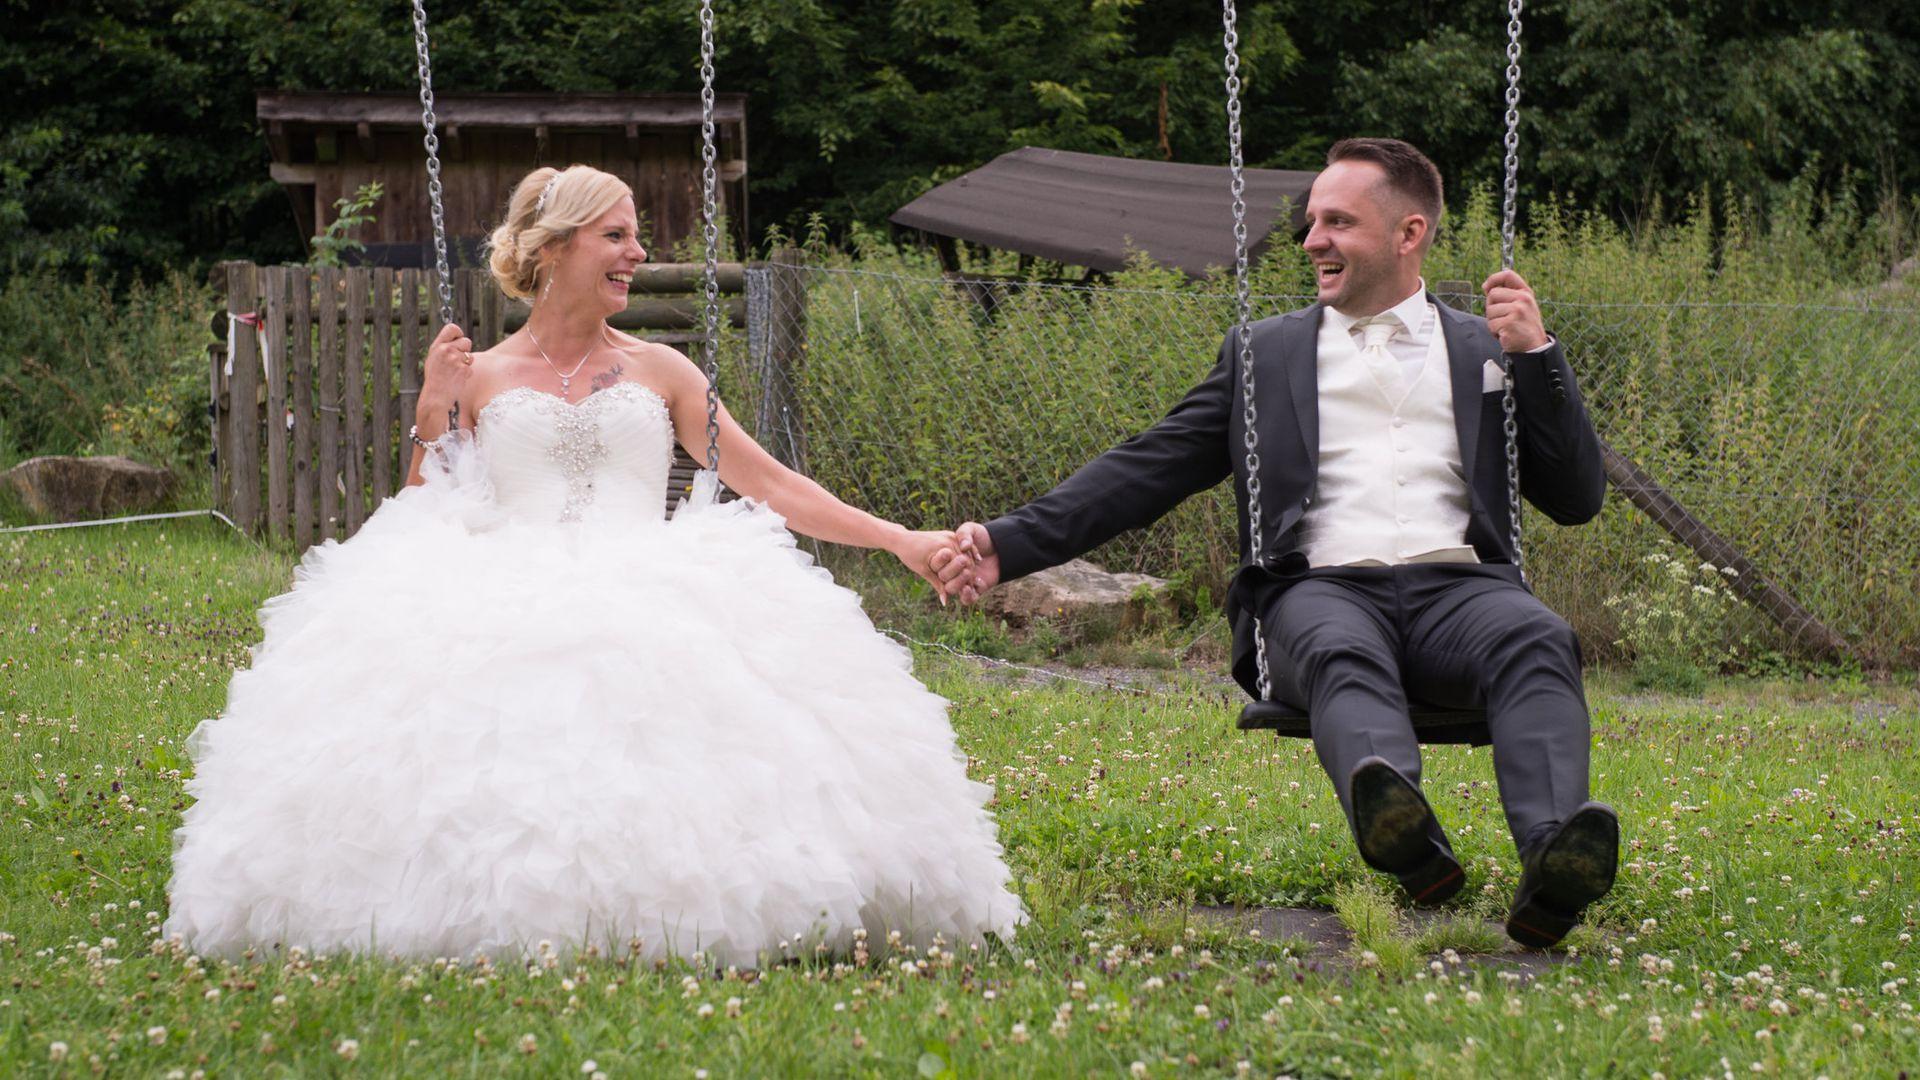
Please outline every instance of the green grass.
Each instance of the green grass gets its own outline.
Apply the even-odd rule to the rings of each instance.
[[[0,1075],[407,1075],[566,1076],[590,1061],[609,1076],[1054,1076],[1195,1075],[1406,1076],[1884,1075],[1920,1057],[1916,998],[1916,714],[1911,686],[1781,684],[1749,696],[1721,683],[1692,703],[1634,695],[1617,677],[1595,682],[1595,794],[1620,809],[1628,848],[1621,883],[1574,936],[1580,957],[1530,980],[1477,963],[1430,965],[1435,951],[1489,948],[1482,920],[1500,915],[1516,873],[1485,751],[1434,748],[1425,785],[1470,876],[1449,922],[1409,931],[1388,884],[1361,865],[1308,743],[1234,734],[1228,704],[1208,687],[1151,695],[1019,683],[928,652],[922,675],[954,703],[953,722],[976,775],[995,784],[1001,833],[1033,921],[1009,950],[914,956],[876,944],[865,966],[828,956],[748,974],[638,968],[614,956],[454,965],[264,953],[240,965],[200,960],[157,937],[190,730],[221,707],[227,677],[256,636],[253,609],[288,580],[288,562],[208,523],[186,522],[0,537]],[[1321,906],[1367,922],[1375,956],[1312,956],[1306,941],[1259,938],[1235,922],[1193,917],[1194,904]]]

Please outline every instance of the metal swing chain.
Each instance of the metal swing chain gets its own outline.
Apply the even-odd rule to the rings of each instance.
[[[1520,66],[1523,0],[1508,0],[1509,21],[1508,25],[1505,153],[1501,237],[1503,269],[1512,269],[1514,264],[1519,132]],[[1502,401],[1511,549],[1515,565],[1524,583],[1526,574],[1521,534],[1521,505],[1517,446],[1517,425],[1512,356],[1503,352],[1502,359],[1504,391]]]
[[[714,113],[714,20],[711,0],[701,0],[699,16],[700,27],[703,187],[704,289],[704,366],[707,378],[707,469],[717,472],[719,460],[719,408],[717,359],[719,324],[717,249],[716,148]]]
[[[418,71],[428,178],[428,192],[433,230],[440,314],[443,325],[453,323],[451,283],[437,136],[430,66],[429,45],[424,0],[412,0],[413,16],[418,59]]]
[[[1236,0],[1223,0],[1223,34],[1236,282],[1236,334],[1242,394],[1247,498],[1249,527],[1249,565],[1259,565],[1262,547],[1261,480],[1251,334],[1251,290],[1247,232],[1241,112]],[[1271,682],[1266,640],[1260,615],[1254,615],[1258,699],[1265,701],[1271,697]]]

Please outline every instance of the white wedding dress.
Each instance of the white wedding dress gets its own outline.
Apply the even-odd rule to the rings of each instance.
[[[985,802],[991,789],[968,778],[941,700],[913,678],[907,652],[874,630],[855,597],[809,561],[770,509],[698,493],[668,522],[662,512],[672,436],[665,403],[645,386],[624,382],[574,404],[526,387],[498,394],[481,413],[477,437],[437,456],[427,482],[387,501],[352,540],[311,550],[291,590],[263,607],[264,640],[232,682],[227,711],[194,733],[190,805],[177,832],[167,931],[209,955],[288,946],[420,957],[516,954],[539,946],[626,950],[637,937],[646,958],[702,952],[711,963],[743,965],[849,944],[855,930],[961,944],[1011,935],[1023,918]]]

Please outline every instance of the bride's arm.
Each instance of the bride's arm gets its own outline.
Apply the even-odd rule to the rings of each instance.
[[[828,542],[888,550],[915,572],[939,586],[928,561],[939,548],[955,546],[950,532],[915,532],[844,503],[814,481],[783,466],[742,430],[722,404],[718,410],[720,477],[730,489],[765,503],[784,517],[792,530]],[[673,356],[660,366],[665,369],[671,417],[679,443],[704,466],[708,441],[706,383],[704,374],[690,360],[671,350]]]

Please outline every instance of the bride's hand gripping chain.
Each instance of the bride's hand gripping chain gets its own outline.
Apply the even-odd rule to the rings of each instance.
[[[461,426],[462,401],[467,399],[473,375],[473,342],[457,324],[449,323],[443,327],[430,346],[424,364],[423,383],[416,406],[416,423],[409,435],[416,444],[408,484],[421,483],[420,470],[426,447],[445,433]]]

